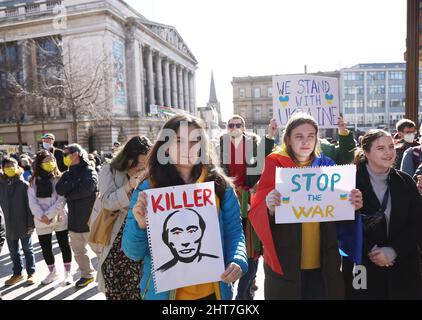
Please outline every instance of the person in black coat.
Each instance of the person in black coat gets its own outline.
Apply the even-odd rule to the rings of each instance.
[[[6,237],[13,268],[13,274],[10,279],[5,281],[5,286],[12,286],[24,279],[22,273],[24,266],[20,247],[22,248],[25,258],[25,264],[27,275],[27,285],[35,284],[35,259],[31,235],[35,227],[32,213],[29,206],[27,191],[28,189],[28,184],[23,178],[23,169],[19,167],[18,162],[15,158],[9,157],[5,157],[1,163],[4,174],[0,175],[0,203],[4,216],[4,222],[6,230],[5,238]]]
[[[410,176],[405,173],[392,168],[396,156],[392,136],[385,131],[376,129],[369,132],[363,137],[360,150],[355,161],[357,168],[356,183],[363,195],[363,207],[361,211],[363,219],[363,254],[362,259],[365,273],[360,274],[360,280],[366,282],[366,290],[359,287],[353,277],[353,264],[348,260],[343,258],[343,272],[346,288],[346,298],[357,299],[422,299],[422,281],[419,269],[419,262],[418,245],[422,246],[422,200],[415,183]]]
[[[94,280],[93,275],[93,269],[89,257],[86,255],[90,228],[88,223],[96,197],[98,181],[98,177],[94,167],[90,163],[88,159],[87,153],[79,144],[72,144],[64,148],[64,163],[70,168],[63,175],[56,185],[56,190],[58,194],[65,197],[68,205],[68,227],[71,245],[76,261],[81,271],[81,278],[76,283],[76,287],[84,287]]]

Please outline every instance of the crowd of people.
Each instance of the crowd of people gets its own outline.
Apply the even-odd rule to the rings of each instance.
[[[320,128],[310,115],[299,113],[291,117],[282,133],[274,119],[269,123],[266,134],[262,137],[247,131],[244,118],[235,114],[228,120],[227,131],[216,146],[210,144],[202,120],[190,115],[175,115],[164,124],[154,144],[146,136],[135,136],[123,144],[115,142],[111,159],[101,159],[97,151],[89,153],[79,144],[69,144],[62,150],[54,147],[55,137],[50,132],[42,136],[42,149],[35,155],[16,155],[2,157],[0,173],[0,251],[6,241],[12,263],[11,275],[4,285],[11,286],[25,280],[22,269],[26,268],[26,284],[37,283],[32,233],[36,232],[49,273],[41,282],[44,286],[60,279],[64,285],[72,284],[72,259],[78,266],[81,275],[74,285],[82,288],[95,281],[108,300],[172,299],[183,300],[253,300],[258,285],[256,280],[260,257],[263,257],[265,299],[422,299],[421,249],[422,245],[422,147],[416,124],[406,118],[398,122],[394,134],[374,128],[355,140],[342,118],[338,118],[338,140],[329,142],[319,136]],[[225,269],[219,281],[194,285],[158,293],[150,279],[158,271],[153,269],[150,245],[147,232],[147,191],[156,188],[188,185],[203,182],[214,182],[220,232]],[[275,185],[276,168],[293,168],[343,165],[356,164],[356,186],[350,193],[349,201],[355,209],[355,221],[277,224],[274,216],[275,208],[281,204],[281,196]],[[94,226],[104,214],[113,217],[106,243],[92,240]],[[367,288],[358,291],[353,285],[357,265],[367,269]],[[57,240],[62,256],[64,274],[58,274],[53,250],[53,232]],[[348,232],[362,240],[352,238],[353,255],[342,255],[343,237]],[[87,254],[89,248],[97,254],[98,264],[95,271]],[[237,281],[237,292],[233,292],[233,285]],[[162,157],[172,160],[163,163]]]

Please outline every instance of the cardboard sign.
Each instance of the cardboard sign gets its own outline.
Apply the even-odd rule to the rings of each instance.
[[[273,113],[279,127],[285,127],[288,121],[293,114],[300,112],[304,112],[310,114],[317,122],[320,128],[335,128],[339,125],[337,118],[340,114],[339,107],[339,101],[338,78],[314,76],[305,74],[303,75],[279,76],[273,76]]]
[[[153,189],[145,191],[147,195],[147,209],[148,235],[153,265],[155,289],[157,293],[193,285],[219,281],[225,270],[224,261],[216,203],[214,187],[214,182]]]
[[[276,168],[276,189],[280,192],[281,196],[282,204],[276,208],[275,215],[276,224],[281,224],[311,222],[320,222],[350,220],[354,220],[355,214],[354,206],[349,202],[350,191],[355,188],[356,165],[345,165],[343,166],[333,166],[309,168]]]

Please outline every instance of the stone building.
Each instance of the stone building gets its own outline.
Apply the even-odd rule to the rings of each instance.
[[[181,112],[196,113],[195,76],[197,61],[185,42],[174,27],[150,21],[121,0],[40,0],[36,1],[20,0],[16,1],[0,0],[0,144],[17,144],[18,140],[16,120],[20,120],[23,144],[30,146],[32,151],[37,151],[43,131],[55,133],[58,146],[76,141],[72,135],[72,116],[66,108],[50,105],[48,101],[26,99],[23,107],[24,113],[18,117],[11,111],[13,96],[8,89],[10,80],[3,65],[13,66],[13,73],[18,82],[27,84],[30,73],[41,69],[42,55],[37,48],[39,47],[54,51],[51,39],[59,39],[61,47],[66,48],[67,55],[63,59],[63,64],[69,64],[73,70],[91,68],[104,56],[112,78],[97,92],[103,99],[104,107],[111,112],[111,119],[98,121],[91,116],[79,116],[77,128],[78,142],[90,149],[109,150],[114,141],[124,142],[133,135],[142,134],[149,136],[153,141],[166,116],[164,110],[170,110],[174,113]],[[38,43],[38,47],[32,47],[27,43]],[[70,50],[75,58],[68,59]]]

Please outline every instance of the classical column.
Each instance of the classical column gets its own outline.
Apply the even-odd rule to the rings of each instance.
[[[192,71],[192,99],[193,101],[191,106],[193,114],[196,114],[197,110],[196,105],[196,76],[195,71]]]
[[[159,51],[156,55],[156,71],[157,91],[157,104],[162,106],[163,104],[164,106],[163,91],[163,85],[162,66],[162,59],[160,54]]]
[[[168,59],[165,59],[164,62],[164,101],[166,106],[171,106],[171,94],[170,75],[170,64]]]
[[[143,95],[142,72],[143,74],[142,59],[141,46],[139,42],[135,38],[133,34],[130,34],[127,39],[126,48],[127,77],[128,95],[128,111],[130,116],[138,116],[142,115],[144,110],[142,102],[143,100],[142,95]]]
[[[173,62],[173,64],[171,64],[171,83],[172,101],[172,106],[176,108],[177,108],[179,104],[178,105],[177,87],[177,79],[176,70],[176,66]]]
[[[184,109],[184,96],[183,79],[183,75],[182,66],[178,66],[177,70],[178,82],[178,105],[180,109]]]
[[[185,69],[183,71],[184,90],[184,109],[188,112],[190,112],[189,93],[188,76],[188,71],[189,70]]]
[[[148,101],[148,109],[150,104],[155,105],[154,84],[153,67],[153,63],[152,50],[149,46],[146,53],[147,55],[147,80],[148,98],[147,103]]]
[[[193,79],[193,75],[192,71],[189,71],[188,75],[189,89],[189,110],[191,114],[195,114],[194,97],[194,92]]]

